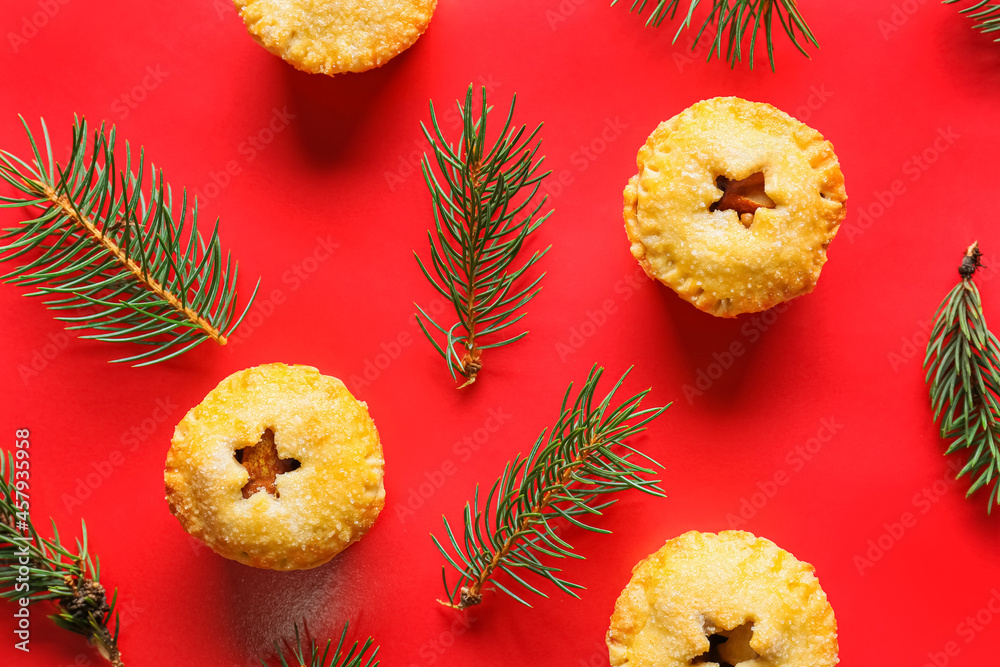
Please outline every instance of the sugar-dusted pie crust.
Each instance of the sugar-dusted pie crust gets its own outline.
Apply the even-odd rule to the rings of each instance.
[[[316,368],[275,363],[242,370],[227,377],[181,420],[175,430],[165,467],[166,497],[170,508],[187,531],[223,556],[256,567],[282,570],[305,569],[323,564],[368,532],[384,505],[383,456],[378,434],[365,404],[356,400],[338,378],[321,375]],[[236,451],[256,444],[269,429],[273,434],[273,442],[279,458],[299,461],[299,468],[274,477],[275,494],[262,489],[245,498],[241,492],[250,475],[235,457]]]
[[[686,667],[710,649],[709,635],[730,633],[748,622],[753,625],[749,645],[758,656],[725,655],[725,643],[719,652],[737,667],[832,667],[838,663],[837,627],[833,611],[811,567],[769,541],[741,531],[727,531],[717,534],[692,531],[673,539],[633,568],[633,577],[618,599],[606,639],[612,667]]]
[[[413,45],[426,29],[433,15],[437,0],[233,0],[251,36],[268,50],[304,71],[331,75],[343,72],[359,72],[378,67]]]
[[[729,97],[704,100],[659,125],[637,155],[638,174],[632,177],[624,191],[624,218],[632,253],[651,277],[658,279],[700,309],[717,316],[732,317],[745,312],[758,312],[813,290],[826,258],[826,250],[844,217],[846,196],[843,176],[832,146],[821,134],[770,105]],[[758,209],[749,228],[742,224],[735,210],[709,210],[724,194],[717,184],[719,176],[738,182],[762,171],[765,177],[765,191],[776,207]]]

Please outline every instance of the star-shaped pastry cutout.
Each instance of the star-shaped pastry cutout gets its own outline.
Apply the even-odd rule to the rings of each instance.
[[[269,428],[265,430],[259,442],[252,446],[236,450],[235,454],[236,460],[248,471],[249,479],[241,490],[244,498],[249,498],[258,491],[263,490],[277,498],[280,497],[276,485],[276,476],[298,469],[301,463],[293,458],[281,459],[276,449],[273,430]]]

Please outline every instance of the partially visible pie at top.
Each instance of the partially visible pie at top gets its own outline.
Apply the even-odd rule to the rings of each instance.
[[[414,44],[427,28],[435,9],[437,0],[233,0],[251,36],[266,49],[304,71],[331,75],[344,72],[362,72],[382,65]]]

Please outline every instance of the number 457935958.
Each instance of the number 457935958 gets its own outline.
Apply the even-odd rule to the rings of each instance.
[[[16,429],[15,434],[15,445],[13,479],[13,490],[17,495],[14,505],[19,511],[16,516],[19,528],[22,522],[28,522],[29,501],[28,496],[30,473],[30,429]]]

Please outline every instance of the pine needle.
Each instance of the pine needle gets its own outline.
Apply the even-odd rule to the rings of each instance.
[[[972,5],[961,10],[961,13],[965,14],[977,21],[973,27],[985,33],[991,33],[1000,31],[1000,2],[993,2],[989,0],[980,0]],[[963,0],[944,0],[944,4],[954,4]],[[1000,43],[1000,34],[993,40]]]
[[[371,651],[373,640],[370,636],[362,645],[356,642],[348,648],[346,642],[348,626],[346,622],[336,647],[331,655],[332,639],[328,640],[325,646],[321,649],[314,640],[301,636],[297,623],[294,627],[295,642],[287,641],[283,645],[276,642],[274,646],[281,667],[377,667],[380,663],[376,658],[380,647],[376,647]],[[261,660],[263,667],[269,667],[270,661]]]
[[[1000,434],[1000,344],[986,325],[979,290],[973,278],[981,263],[981,253],[976,242],[967,249],[959,270],[961,280],[948,294],[936,312],[925,359],[934,419],[939,420],[941,437],[950,442],[946,454],[967,450],[968,460],[956,478],[967,475],[973,480],[967,494],[971,495],[981,488],[991,488],[988,501],[988,513],[1000,500],[997,479],[1000,474],[1000,453],[997,448]]]
[[[489,148],[486,141],[488,111],[485,86],[478,118],[474,118],[473,88],[470,84],[464,104],[457,103],[463,129],[457,146],[446,140],[431,102],[430,107],[433,133],[422,123],[421,127],[432,148],[434,162],[425,154],[421,167],[433,201],[435,229],[428,232],[432,271],[415,252],[420,269],[436,290],[453,304],[457,320],[452,324],[439,323],[417,304],[419,325],[436,350],[443,356],[453,380],[463,377],[463,387],[475,382],[482,365],[482,350],[504,346],[523,338],[528,332],[511,333],[507,330],[525,317],[520,311],[537,293],[544,273],[529,281],[524,275],[549,249],[537,251],[516,267],[519,252],[527,239],[552,213],[540,214],[547,197],[533,203],[545,173],[538,172],[544,158],[535,159],[541,143],[535,140],[541,125],[528,134],[525,127],[512,128],[515,97],[497,141]]]
[[[527,457],[518,456],[507,464],[481,505],[477,486],[473,501],[465,505],[462,535],[456,536],[448,520],[444,518],[446,541],[432,535],[433,541],[448,563],[442,573],[447,599],[440,603],[460,610],[480,603],[488,584],[530,607],[521,594],[513,592],[518,586],[533,594],[548,597],[524,576],[534,575],[574,598],[582,587],[561,577],[559,569],[544,562],[549,559],[582,558],[561,535],[564,528],[575,527],[598,533],[610,532],[587,523],[616,501],[608,495],[631,488],[660,498],[664,495],[656,480],[645,477],[655,471],[632,460],[636,457],[660,466],[624,441],[645,430],[645,426],[670,406],[640,409],[640,403],[650,390],[637,393],[615,407],[610,403],[630,371],[622,376],[607,395],[598,402],[594,394],[604,369],[595,366],[571,404],[572,383],[566,391],[557,421],[550,431],[541,433]],[[448,567],[458,571],[458,581],[451,586],[448,582]],[[499,583],[494,575],[505,573],[507,583]]]
[[[775,18],[798,51],[808,58],[805,46],[810,45],[818,48],[818,42],[797,7],[797,0],[712,0],[712,5],[708,15],[696,34],[692,50],[707,31],[714,31],[708,61],[714,56],[722,59],[722,45],[726,43],[726,59],[732,68],[742,60],[744,43],[749,43],[748,60],[752,70],[757,37],[763,28],[771,70],[775,70],[773,36]],[[646,22],[647,26],[658,27],[667,17],[673,21],[683,0],[633,0],[629,11],[642,13],[648,5],[652,5],[652,11]],[[673,39],[675,44],[682,33],[691,27],[695,11],[702,0],[687,0],[687,8],[683,15],[683,19]],[[612,6],[617,5],[620,0],[612,0]]]
[[[133,170],[131,150],[126,142],[124,167],[119,171],[116,166],[114,126],[108,132],[103,124],[94,134],[89,150],[86,120],[75,119],[70,154],[65,167],[55,161],[47,127],[43,121],[41,146],[22,117],[33,155],[26,161],[6,151],[0,151],[0,179],[16,189],[16,196],[0,196],[0,208],[35,209],[41,213],[0,234],[0,261],[19,264],[0,280],[34,288],[28,295],[46,298],[45,303],[70,330],[86,331],[82,338],[137,344],[149,349],[116,361],[143,366],[171,359],[211,338],[222,345],[242,319],[253,300],[253,295],[240,315],[237,310],[237,268],[229,255],[223,256],[218,235],[218,222],[207,240],[199,234],[197,201],[189,212],[186,192],[182,197],[179,219],[175,219],[171,190],[155,167],[147,168],[142,149]]]

